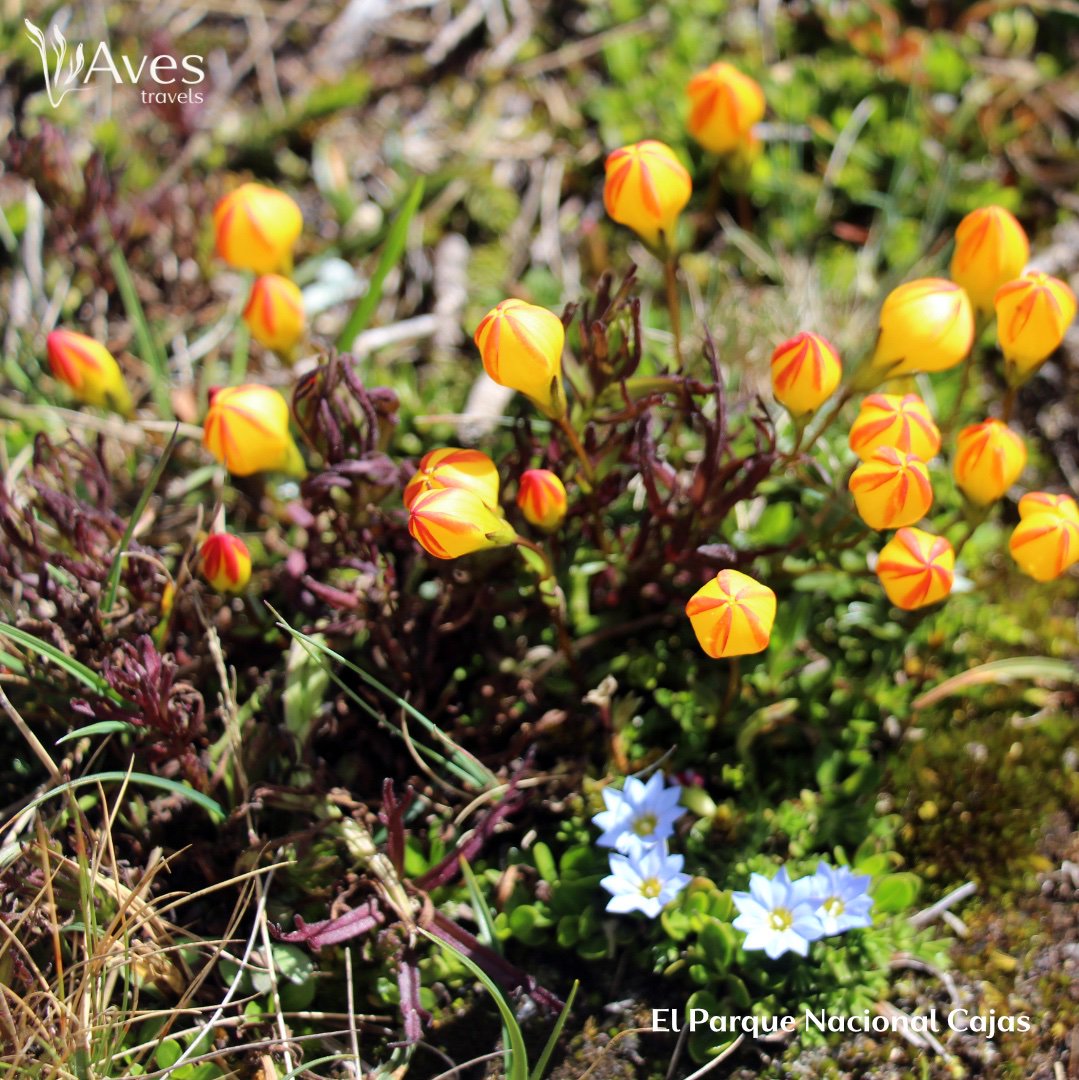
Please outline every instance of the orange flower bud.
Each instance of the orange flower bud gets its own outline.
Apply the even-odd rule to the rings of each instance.
[[[203,445],[235,476],[246,476],[262,471],[276,471],[303,472],[302,461],[289,430],[289,408],[283,397],[275,390],[259,384],[246,384],[241,386],[217,389],[211,392],[210,406],[204,424]]]
[[[200,551],[200,568],[205,579],[216,591],[238,593],[243,591],[251,578],[252,562],[248,548],[238,536],[224,532],[212,533],[204,542]]]
[[[997,316],[998,339],[1005,359],[1009,377],[1014,384],[1030,375],[1059,346],[1076,315],[1077,305],[1075,294],[1064,282],[1043,273],[1028,273],[1021,278],[1007,283],[997,291],[994,302]]]
[[[53,375],[68,386],[79,400],[91,405],[112,409],[124,415],[129,415],[132,410],[132,402],[124,377],[116,360],[104,346],[88,336],[70,330],[58,329],[51,332],[46,339],[47,356]]]
[[[486,372],[495,382],[525,394],[544,413],[555,420],[565,416],[566,403],[562,383],[562,354],[565,338],[564,326],[558,316],[545,309],[517,299],[509,299],[501,302],[482,319],[474,335],[474,340],[480,351]]]
[[[836,350],[825,338],[813,333],[801,332],[791,339],[777,346],[771,358],[771,374],[774,397],[795,417],[815,411],[834,392],[842,376],[842,365]]]
[[[284,193],[257,183],[245,183],[220,199],[213,214],[217,254],[235,269],[254,271],[259,275],[290,269],[293,249],[302,229],[302,213],[293,199]]]
[[[555,473],[545,469],[531,469],[524,472],[521,477],[516,502],[528,522],[537,527],[552,532],[560,526],[567,513],[567,493],[562,481]]]
[[[430,451],[420,460],[419,469],[406,486],[403,498],[404,506],[409,507],[414,499],[426,491],[448,488],[461,488],[475,493],[489,508],[498,509],[500,479],[493,461],[486,455],[476,450],[450,447]]]
[[[604,205],[611,219],[636,231],[646,243],[652,246],[673,246],[677,218],[689,199],[692,189],[691,177],[668,146],[656,140],[646,140],[614,150],[607,157],[605,167]]]
[[[1009,540],[1010,552],[1022,571],[1039,582],[1047,582],[1060,576],[1079,559],[1079,520],[1072,516],[1054,512],[1030,513],[1019,521]]]
[[[691,101],[688,129],[693,138],[707,150],[719,154],[725,154],[735,150],[747,139],[753,126],[763,118],[765,110],[765,97],[759,84],[727,63],[717,62],[692,77],[686,90]]]
[[[1026,465],[1027,453],[1023,439],[1000,420],[991,419],[963,428],[958,434],[953,469],[956,482],[968,499],[979,505],[986,505],[1002,497],[1018,479]]]
[[[1074,498],[1066,494],[1054,494],[1046,492],[1032,492],[1021,497],[1018,506],[1019,518],[1024,519],[1037,513],[1053,513],[1073,521],[1079,524],[1079,509]]]
[[[873,367],[885,369],[888,376],[943,371],[960,363],[970,351],[974,335],[974,320],[970,301],[963,289],[954,283],[943,279],[927,278],[909,282],[894,289],[886,298],[881,310],[879,335],[871,363]]]
[[[917,528],[901,528],[880,552],[876,573],[890,601],[902,610],[913,610],[936,603],[949,595],[953,584],[955,557],[951,544],[944,537],[938,537]]]
[[[857,417],[849,433],[849,447],[864,461],[879,447],[889,446],[927,461],[936,455],[941,445],[940,433],[924,401],[917,394],[872,394],[863,400]]]
[[[248,302],[243,312],[243,318],[254,339],[288,359],[303,336],[305,327],[305,316],[301,291],[293,281],[278,274],[266,274],[257,278],[253,285]]]
[[[504,546],[513,543],[516,534],[507,520],[482,501],[474,492],[461,488],[440,488],[421,493],[409,505],[409,530],[414,539],[430,554],[441,559],[451,559],[489,548]]]
[[[855,470],[849,480],[849,488],[853,495],[858,513],[866,524],[875,529],[891,529],[914,524],[926,515],[933,502],[933,493],[927,467],[921,459],[889,447],[881,447]]]
[[[714,659],[759,653],[767,647],[776,613],[776,595],[771,589],[745,574],[733,569],[725,569],[699,590],[687,603],[686,612],[699,642],[706,653]]]
[[[1023,228],[1013,215],[1002,207],[993,205],[974,210],[963,218],[956,230],[955,247],[950,268],[951,278],[966,291],[974,307],[983,312],[992,312],[996,291],[1004,284],[1019,276],[1029,259],[1030,251],[1028,238]]]

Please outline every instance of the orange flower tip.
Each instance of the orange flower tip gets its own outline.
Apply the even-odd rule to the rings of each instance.
[[[774,397],[795,417],[816,411],[834,392],[842,378],[842,364],[834,347],[824,338],[811,332],[802,332],[775,348],[771,360],[771,374]]]
[[[876,568],[876,573],[891,603],[903,610],[914,610],[937,603],[950,595],[954,581],[955,555],[951,545],[946,538],[933,535],[919,528],[900,528],[880,552]]]
[[[1057,579],[1079,560],[1079,521],[1073,516],[1052,510],[1026,513],[1012,532],[1009,542],[1010,553],[1024,574],[1042,583]]]
[[[55,329],[46,338],[46,353],[50,368],[55,378],[67,385],[77,399],[85,404],[113,410],[125,416],[132,412],[132,400],[124,377],[118,363],[106,347],[87,335],[64,329]]]
[[[709,656],[716,659],[760,653],[768,646],[776,612],[776,595],[771,589],[746,574],[727,568],[696,592],[686,605],[686,612],[700,645]]]
[[[290,356],[303,337],[306,323],[302,294],[298,286],[288,278],[277,274],[265,274],[256,278],[242,317],[254,339],[264,346],[286,357]]]
[[[974,318],[970,299],[960,286],[944,279],[926,278],[906,283],[893,290],[886,298],[881,310],[879,335],[870,365],[888,377],[946,370],[961,363],[972,347],[974,335]]]
[[[916,394],[871,394],[862,401],[858,415],[849,433],[849,447],[863,460],[867,460],[879,447],[890,446],[902,452],[913,454],[927,462],[939,452],[941,444],[940,432],[923,400]]]
[[[215,591],[226,593],[241,593],[251,579],[252,563],[248,548],[239,537],[229,533],[212,533],[204,542],[200,550],[200,566],[203,577]]]
[[[232,267],[260,274],[276,273],[291,266],[293,250],[302,230],[302,214],[294,200],[284,193],[257,183],[244,183],[218,201],[213,214],[216,249],[220,257]]]
[[[1065,282],[1044,273],[1032,272],[999,287],[994,299],[999,343],[1005,359],[1009,379],[1015,386],[1028,378],[1059,346],[1076,315],[1077,305],[1075,294]]]
[[[1000,287],[1020,275],[1030,256],[1029,242],[1023,227],[1011,213],[1003,207],[992,205],[977,209],[965,216],[957,228],[955,248],[950,267],[950,277],[965,290],[978,311],[988,313],[993,311],[995,293]]]
[[[526,520],[531,524],[545,531],[553,531],[561,525],[567,513],[567,492],[561,480],[555,473],[545,469],[529,469],[521,475],[516,503]]]
[[[409,532],[425,551],[439,559],[449,560],[487,549],[513,544],[516,534],[505,518],[486,504],[472,491],[462,488],[446,487],[434,489],[418,494],[409,505]]]
[[[1027,462],[1027,452],[1023,439],[1000,420],[991,418],[980,423],[967,426],[960,431],[956,440],[956,451],[953,461],[953,473],[957,486],[970,501],[983,507],[1003,497],[1020,476]]]
[[[752,139],[752,129],[764,116],[766,103],[764,93],[757,82],[728,63],[718,61],[692,77],[687,86],[691,106],[688,122],[689,133],[704,149],[717,154],[729,154],[743,148]]]
[[[554,420],[565,416],[566,404],[562,381],[562,356],[565,340],[565,330],[561,319],[552,312],[518,299],[506,299],[486,314],[477,328],[474,338],[488,376],[497,383],[524,394],[543,412]]]
[[[496,467],[491,459],[480,451],[464,448],[448,447],[430,451],[420,461],[418,470],[406,486],[403,497],[404,505],[408,508],[419,495],[431,490],[452,487],[465,489],[478,496],[485,505],[494,510],[498,508],[500,483]]]
[[[235,476],[246,476],[265,471],[286,471],[292,473],[302,473],[302,461],[289,430],[289,407],[282,395],[272,388],[258,384],[245,384],[240,386],[220,388],[212,396],[204,424],[203,443],[213,456]]]
[[[859,515],[866,524],[875,529],[892,529],[912,525],[926,516],[933,502],[933,493],[927,467],[921,459],[890,447],[881,447],[855,469],[849,481],[849,488],[853,496]]]
[[[611,151],[605,162],[604,204],[608,214],[615,221],[630,228],[652,247],[673,247],[677,219],[689,200],[692,189],[691,176],[668,146],[656,140],[646,140]]]

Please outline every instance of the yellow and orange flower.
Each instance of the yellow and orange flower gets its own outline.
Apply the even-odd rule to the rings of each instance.
[[[864,399],[849,434],[849,446],[862,460],[866,460],[880,447],[889,446],[927,461],[937,454],[941,445],[941,435],[925,402],[917,394],[871,394]]]
[[[775,348],[771,360],[771,374],[774,397],[795,417],[815,411],[834,392],[842,377],[842,365],[836,349],[824,338],[811,332],[802,332]]]
[[[1066,283],[1043,273],[1029,273],[1018,279],[1007,283],[997,291],[994,303],[997,316],[998,339],[1005,359],[1009,379],[1014,385],[1022,382],[1060,345],[1068,328],[1076,316],[1077,304],[1075,295]]]
[[[520,479],[516,503],[529,523],[546,531],[553,531],[561,525],[567,513],[567,492],[560,478],[550,470],[542,469],[525,470]]]
[[[1021,519],[1040,513],[1055,513],[1079,524],[1079,506],[1071,495],[1063,494],[1056,494],[1045,492],[1031,492],[1021,497],[1017,507]]]
[[[608,155],[605,166],[604,206],[613,220],[634,230],[648,244],[655,247],[673,248],[677,218],[689,200],[692,189],[691,176],[668,146],[656,140],[645,140],[616,150]]]
[[[46,339],[46,351],[51,371],[56,378],[66,384],[80,401],[98,407],[108,408],[127,416],[133,411],[131,397],[119,365],[105,346],[83,334],[68,330],[58,329],[51,332]]]
[[[1009,550],[1022,571],[1039,582],[1047,582],[1060,576],[1079,560],[1079,516],[1075,512],[1074,500],[1068,512],[1044,511],[1025,514],[1014,530],[1009,541]]]
[[[414,499],[427,491],[445,488],[461,488],[476,494],[491,510],[498,507],[500,482],[496,467],[489,457],[478,450],[463,448],[448,447],[430,451],[421,459],[418,470],[406,486],[403,497],[404,506],[409,507]]]
[[[409,505],[409,533],[427,552],[437,558],[448,560],[482,550],[512,544],[517,534],[506,519],[486,504],[472,491],[461,488],[447,487],[419,493]]]
[[[917,528],[901,528],[881,551],[877,562],[876,573],[891,603],[904,610],[913,610],[936,603],[948,596],[953,586],[955,558],[953,548],[946,538],[935,536]]]
[[[866,524],[875,529],[892,529],[914,524],[926,515],[933,502],[933,492],[927,467],[920,458],[889,447],[882,447],[855,469],[849,480],[849,488],[853,496],[859,515]]]
[[[247,546],[238,536],[225,532],[219,532],[209,535],[200,548],[200,569],[207,582],[218,592],[233,593],[242,592],[250,580],[252,569],[252,560]]]
[[[561,319],[550,311],[518,299],[509,299],[501,302],[482,319],[474,335],[486,372],[495,382],[525,394],[540,410],[553,419],[561,419],[565,414],[566,404],[562,381],[562,354],[566,335]]]
[[[302,214],[294,200],[284,193],[257,183],[244,183],[218,201],[213,216],[217,254],[232,267],[260,274],[273,273],[291,268],[293,250],[302,229]]]
[[[958,433],[956,454],[953,463],[953,474],[957,484],[967,498],[979,505],[987,505],[1003,496],[1018,479],[1026,465],[1027,453],[1023,439],[1000,420],[992,418],[964,428]]]
[[[255,340],[285,357],[290,359],[296,346],[302,338],[305,330],[305,317],[302,294],[298,286],[288,278],[277,274],[266,274],[257,278],[253,285],[248,302],[243,312],[243,318]]]
[[[211,392],[210,404],[204,424],[203,445],[235,476],[246,476],[263,471],[303,472],[302,459],[289,431],[289,408],[283,397],[275,390],[259,384],[247,384],[235,387],[220,388]]]
[[[1023,227],[1009,211],[1000,206],[992,205],[974,210],[963,218],[956,230],[955,247],[950,267],[951,278],[966,291],[975,308],[987,314],[993,311],[995,293],[1001,286],[1019,276],[1030,257],[1029,241]]]
[[[707,150],[719,154],[726,154],[736,150],[748,140],[752,128],[763,118],[765,111],[765,97],[760,85],[728,63],[718,61],[692,77],[686,89],[691,102],[688,129],[693,138]]]
[[[909,282],[894,289],[886,298],[881,310],[879,334],[871,365],[889,377],[926,372],[943,371],[960,363],[969,353],[973,343],[974,321],[970,300],[960,286],[944,279],[926,278]]]
[[[768,646],[776,612],[776,595],[771,589],[745,574],[733,569],[725,569],[699,590],[687,603],[686,612],[699,642],[709,657],[722,658],[759,653]]]

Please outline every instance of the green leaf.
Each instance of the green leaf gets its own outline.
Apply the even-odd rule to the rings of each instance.
[[[501,948],[494,924],[494,914],[482,893],[474,873],[468,861],[462,857],[459,863],[470,898],[478,926],[478,937],[481,942],[501,954]]]
[[[409,226],[422,200],[424,192],[424,182],[422,178],[416,181],[388,232],[382,251],[367,292],[356,305],[338,339],[337,346],[340,351],[350,350],[358,334],[367,327],[379,304],[386,278],[400,260],[405,250]]]
[[[887,876],[878,883],[872,891],[875,911],[885,914],[896,914],[912,908],[916,903],[921,886],[921,880],[913,873],[901,872]]]
[[[541,1080],[556,1046],[570,1012],[579,988],[579,981],[575,980],[563,1008],[541,1053],[530,1075],[528,1080]]]
[[[126,721],[112,720],[106,720],[93,723],[72,731],[56,740],[55,746],[71,741],[86,737],[102,734],[127,733],[137,730],[135,725]]]
[[[331,678],[323,665],[300,640],[292,640],[287,660],[285,688],[282,697],[286,727],[301,744],[305,741],[324,699]],[[312,640],[325,647],[325,638],[321,635],[312,635]]]
[[[1055,682],[1079,683],[1079,667],[1067,661],[1046,657],[1013,657],[982,664],[944,681],[914,700],[913,705],[914,710],[925,708],[953,694],[962,692],[972,687],[988,684],[1003,685],[1014,681],[1042,679]]]

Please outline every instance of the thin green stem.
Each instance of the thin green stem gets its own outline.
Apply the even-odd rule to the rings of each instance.
[[[666,296],[672,332],[674,337],[676,364],[676,371],[683,371],[684,361],[682,344],[681,313],[677,279],[678,261],[677,251],[671,250],[668,254],[664,264],[665,268]]]
[[[566,621],[565,596],[558,582],[552,562],[546,550],[538,544],[517,534],[513,542],[522,552],[524,560],[537,575],[539,592],[545,604],[551,612],[560,649],[574,677],[579,677],[573,643]],[[530,559],[526,553],[530,553],[535,559]]]
[[[596,482],[595,469],[585,450],[580,438],[570,422],[567,416],[561,416],[557,421],[580,462],[586,481],[590,487]]]

